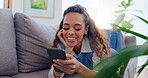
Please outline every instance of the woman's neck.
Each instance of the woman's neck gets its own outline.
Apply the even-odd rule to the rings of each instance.
[[[73,51],[78,55],[80,54],[81,50],[82,42],[81,40],[81,43],[80,43],[74,47]]]

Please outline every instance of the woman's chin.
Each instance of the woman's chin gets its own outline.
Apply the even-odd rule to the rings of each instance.
[[[74,44],[66,44],[70,47],[73,47],[77,45]]]

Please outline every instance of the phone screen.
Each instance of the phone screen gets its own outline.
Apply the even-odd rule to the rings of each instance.
[[[53,59],[60,59],[67,60],[65,53],[65,51],[61,49],[55,48],[47,48],[47,51],[49,56],[51,60],[51,63],[54,64]],[[63,72],[55,67],[54,66],[55,71],[60,72],[62,72],[63,74]]]

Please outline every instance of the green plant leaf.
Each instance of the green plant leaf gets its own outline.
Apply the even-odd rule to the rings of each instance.
[[[148,44],[148,39],[147,41],[143,44]]]
[[[127,6],[127,5],[125,1],[123,0],[121,3],[121,4],[126,10]]]
[[[122,10],[116,11],[114,12],[117,13],[122,13],[126,10],[123,9]]]
[[[118,28],[120,29],[118,30],[124,31],[128,33],[130,33],[137,36],[146,40],[148,40],[148,37],[139,33],[132,31],[123,27],[121,27],[115,24],[110,24]]]
[[[95,70],[97,70],[99,68],[98,72],[99,71],[95,77],[93,78],[112,78],[113,74],[114,76],[116,72],[117,73],[118,70],[121,65],[124,65],[123,61],[124,62],[130,60],[131,58],[143,55],[148,55],[148,44],[144,45],[134,46],[132,46],[124,48],[117,52],[119,52],[119,53],[107,58],[103,60],[99,63],[98,63],[94,69]],[[120,77],[122,77],[124,76],[119,74]]]
[[[117,5],[119,7],[123,7],[121,5]]]
[[[128,0],[128,4],[130,4],[132,0]]]
[[[133,16],[135,16],[142,20],[143,21],[148,24],[148,21],[139,16],[135,15]]]
[[[148,60],[144,63],[146,64],[143,64],[141,68],[138,70],[138,75],[136,76],[139,76],[142,71],[148,64]]]
[[[122,26],[122,27],[130,29],[134,27],[133,26],[130,22],[124,21],[123,20],[121,24]]]
[[[135,11],[141,13],[143,13],[142,10],[133,9],[129,9],[125,11]]]
[[[130,6],[130,4],[132,0],[128,0],[127,6]]]
[[[134,19],[134,18],[129,21],[130,22],[134,20]]]
[[[124,61],[122,66],[120,68],[120,75],[123,76],[124,74],[124,72],[126,68],[129,61],[129,60],[125,61]]]
[[[135,9],[133,10],[141,13],[143,13],[142,10],[138,10]]]

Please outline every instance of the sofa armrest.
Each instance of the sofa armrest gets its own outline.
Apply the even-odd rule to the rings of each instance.
[[[125,44],[126,48],[128,46],[136,45],[136,36],[126,36],[125,39]]]

